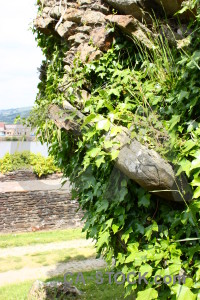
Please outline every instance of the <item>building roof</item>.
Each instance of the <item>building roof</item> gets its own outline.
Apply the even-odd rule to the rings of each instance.
[[[5,129],[7,130],[16,129],[23,129],[28,128],[20,124],[12,124],[10,125],[5,125]]]
[[[5,128],[5,123],[1,122],[0,123],[0,128],[3,129]]]

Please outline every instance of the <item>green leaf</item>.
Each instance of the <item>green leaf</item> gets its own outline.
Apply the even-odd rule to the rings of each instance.
[[[188,286],[180,285],[176,285],[171,287],[172,291],[176,294],[177,300],[196,300],[196,295],[191,292],[190,288],[186,287]]]
[[[119,227],[118,225],[114,224],[112,225],[112,229],[114,233],[114,234],[118,231]]]
[[[109,131],[110,127],[111,124],[109,120],[105,119],[104,120],[100,120],[96,125],[96,129],[98,130],[102,130]]]
[[[115,160],[118,156],[120,151],[119,150],[115,150],[110,153],[111,155],[111,160]]]
[[[150,203],[150,194],[148,194],[143,196],[139,199],[138,204],[139,205],[137,206],[142,207],[140,206],[149,207]]]
[[[103,156],[99,156],[101,157],[98,157],[95,161],[96,166],[99,168],[101,164],[105,163],[105,157]]]
[[[169,121],[170,126],[169,129],[170,130],[172,130],[177,123],[180,122],[180,117],[182,116],[178,115],[173,115],[172,119]]]
[[[113,88],[109,90],[108,95],[112,95],[112,94],[118,97],[120,97],[120,89],[118,88],[113,89],[115,88]]]
[[[146,279],[147,278],[151,277],[153,268],[148,264],[145,264],[141,266],[139,270],[139,271],[142,275],[146,273],[145,272],[149,273],[146,275]]]
[[[138,292],[136,300],[146,300],[157,299],[158,296],[158,292],[154,289],[152,288],[148,288],[150,289],[147,289],[143,291]]]
[[[196,169],[196,168],[200,168],[200,158],[198,158],[192,161],[190,171]]]
[[[83,127],[92,121],[96,116],[96,114],[91,114],[85,118],[83,123],[82,126]]]
[[[87,152],[88,156],[93,158],[97,156],[101,151],[101,148],[94,148],[92,149]]]
[[[100,234],[100,238],[98,240],[96,244],[97,248],[98,249],[99,249],[105,244],[109,245],[108,244],[110,236],[109,232],[107,231],[105,232]]]
[[[194,186],[200,186],[200,178],[196,178],[192,181],[191,185]]]
[[[186,153],[190,151],[188,150],[190,150],[194,147],[196,146],[196,142],[194,142],[194,141],[190,139],[191,140],[186,141],[184,147],[183,153]]]
[[[200,185],[199,188],[198,186],[194,192],[193,197],[193,199],[196,199],[200,197]]]
[[[153,232],[154,231],[158,232],[158,226],[156,222],[154,221],[152,225],[151,225],[146,228],[145,229],[145,236],[146,236],[149,241]]]

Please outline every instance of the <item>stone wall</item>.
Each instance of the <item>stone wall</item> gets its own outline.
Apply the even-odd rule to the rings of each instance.
[[[51,174],[47,176],[43,176],[39,178],[33,171],[26,169],[28,170],[24,169],[26,170],[21,170],[5,173],[7,174],[1,174],[0,172],[0,182],[20,181],[37,180],[41,180],[45,178],[46,179],[57,179],[62,177],[62,173],[59,173]]]
[[[44,179],[39,180],[31,171],[24,171],[13,172],[3,176],[0,180],[0,233],[13,232],[20,232],[59,229],[80,227],[82,224],[81,219],[83,215],[82,211],[78,211],[78,202],[74,200],[71,200],[71,195],[69,183],[67,183],[61,188],[61,174],[56,174]]]

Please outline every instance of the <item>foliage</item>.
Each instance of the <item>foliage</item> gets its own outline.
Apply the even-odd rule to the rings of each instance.
[[[110,50],[98,60],[90,63],[82,64],[77,56],[74,62],[74,67],[68,76],[65,96],[70,103],[82,111],[86,115],[82,128],[82,138],[76,139],[69,133],[55,130],[55,126],[49,123],[48,132],[50,138],[50,152],[63,170],[65,176],[69,177],[73,185],[73,196],[78,197],[80,205],[85,211],[85,230],[88,236],[97,240],[96,246],[99,253],[105,256],[109,262],[114,256],[116,260],[116,269],[126,274],[133,270],[136,274],[148,272],[149,284],[126,284],[127,294],[134,293],[138,299],[199,299],[200,275],[199,253],[200,191],[200,150],[199,93],[199,66],[200,57],[199,18],[199,14],[191,27],[193,31],[190,36],[191,41],[189,47],[182,50],[173,49],[168,43],[166,38],[159,35],[154,40],[154,50],[149,51],[121,38],[117,39]],[[177,172],[183,175],[193,190],[193,202],[187,204],[167,203],[154,194],[150,194],[115,169],[113,161],[117,156],[120,145],[106,140],[104,135],[107,131],[114,137],[122,130],[122,126],[127,127],[132,133],[132,137],[154,149],[167,159],[178,166]],[[156,276],[177,275],[184,272],[188,277],[183,285],[161,282],[157,285],[150,280]],[[58,86],[54,89],[45,90],[44,86],[50,82],[44,80],[41,84],[48,105],[53,102]],[[91,90],[91,98],[87,99],[76,97],[81,89]],[[43,121],[39,123],[40,128],[45,134],[43,139],[48,140]],[[104,148],[111,149],[114,146],[115,150],[106,152]],[[43,107],[43,99],[41,103],[37,102],[38,106]],[[60,101],[64,98],[59,93]],[[65,79],[61,84],[66,85]],[[47,44],[50,39],[46,37]]]
[[[23,151],[25,152],[16,152],[13,154],[6,153],[4,157],[0,160],[0,171],[1,173],[5,173],[21,169],[27,169],[32,168],[34,173],[39,177],[43,175],[53,174],[54,173],[59,171],[60,169],[55,165],[54,160],[51,156],[50,156],[46,158],[44,157],[40,154],[34,154],[28,151]]]

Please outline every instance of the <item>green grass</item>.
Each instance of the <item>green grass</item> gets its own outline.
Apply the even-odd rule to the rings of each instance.
[[[1,234],[0,237],[0,248],[14,247],[21,246],[25,246],[39,244],[44,244],[54,242],[68,241],[69,240],[85,238],[85,233],[82,233],[80,228],[76,229],[58,230],[53,231],[49,231],[35,232],[28,233],[8,234]]]
[[[35,268],[43,266],[47,266],[56,264],[61,263],[66,263],[73,260],[80,261],[78,260],[83,260],[94,257],[95,259],[96,255],[96,251],[94,247],[92,246],[87,246],[89,247],[76,248],[78,249],[73,248],[57,250],[53,250],[42,252],[38,252],[33,254],[25,255],[21,257],[10,256],[2,258],[0,258],[0,272],[5,272],[11,270],[18,270],[25,267],[30,268]]]
[[[82,293],[81,297],[76,299],[87,300],[111,300],[109,299],[116,300],[124,300],[124,290],[123,285],[111,284],[108,283],[108,275],[104,275],[104,281],[102,285],[96,285],[95,280],[96,271],[90,271],[88,272],[83,272],[83,276],[85,280],[85,285],[81,282],[74,284]],[[27,296],[32,284],[35,281],[28,281],[20,284],[14,284],[5,286],[0,288],[0,300],[26,300]],[[54,280],[58,281],[62,281],[64,280],[63,276],[59,276],[51,278],[45,281],[50,281]],[[76,272],[72,279],[75,281],[77,273]],[[132,295],[132,297],[127,297],[126,300],[134,299]],[[70,300],[73,298],[64,298]],[[89,277],[94,279],[86,279]],[[103,270],[101,270],[103,274]]]

